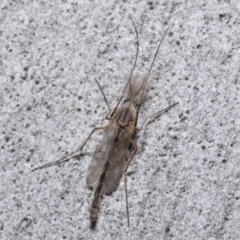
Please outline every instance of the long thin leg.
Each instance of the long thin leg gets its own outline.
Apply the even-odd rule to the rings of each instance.
[[[46,168],[63,163],[68,161],[73,157],[74,157],[76,153],[78,154],[75,156],[79,155],[79,153],[78,152],[80,152],[86,144],[92,135],[96,130],[104,130],[107,128],[105,127],[95,127],[92,131],[87,138],[80,147],[73,152],[56,161],[43,165],[33,169],[32,171],[34,171]]]
[[[126,207],[127,217],[128,223],[128,227],[130,227],[129,215],[128,200],[127,185],[127,180],[126,171],[124,175],[125,183],[125,189],[126,203]]]
[[[129,139],[132,144],[134,148],[134,151],[124,171],[125,181],[125,188],[126,204],[127,219],[128,221],[128,227],[130,227],[129,213],[128,202],[127,186],[127,180],[126,173],[128,168],[136,153],[138,149],[138,147],[136,143],[130,138]]]
[[[173,107],[179,103],[177,102],[160,111],[145,118],[144,122],[143,123],[140,128],[135,128],[136,131],[138,131],[142,130],[143,127],[146,122],[149,118],[152,118],[158,116],[158,115],[163,113],[169,110]],[[133,145],[134,149],[134,151],[130,159],[130,160],[127,165],[124,172],[126,173],[129,166],[138,149],[138,147],[136,143],[133,139],[129,137],[130,138],[128,138],[132,145]]]
[[[107,104],[108,112],[106,116],[108,116],[111,112],[111,108],[106,96],[101,86],[97,80],[95,79],[96,82],[104,98],[105,103]]]
[[[129,139],[132,144],[134,148],[134,151],[129,161],[128,162],[128,163],[124,171],[126,173],[128,168],[134,157],[138,149],[138,147],[136,143],[135,141],[134,143],[134,140],[130,138]]]
[[[113,117],[110,116],[112,110],[111,109],[110,105],[104,92],[101,86],[97,80],[95,79],[96,82],[104,98],[105,103],[107,104],[108,112],[105,117],[105,119],[110,120],[108,121],[112,121]]]
[[[125,185],[126,203],[126,207],[128,223],[128,226],[130,226],[129,216],[128,201],[127,186],[127,182],[126,173],[138,149],[138,147],[135,141],[131,138],[129,138],[129,140],[133,146],[134,147],[134,151],[124,171],[125,177]],[[143,127],[147,121],[151,118],[153,118],[169,110],[173,107],[179,103],[177,102],[160,111],[145,118],[145,121],[144,119],[143,123],[140,128],[135,128],[136,131],[138,131],[142,130]]]
[[[179,103],[177,102],[165,108],[160,111],[149,116],[145,118],[145,119],[142,124],[140,128],[136,128],[137,131],[143,130],[142,129],[147,121],[149,121],[149,119],[153,118],[162,114],[166,112],[172,108]]]

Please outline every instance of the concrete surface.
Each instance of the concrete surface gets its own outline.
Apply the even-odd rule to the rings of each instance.
[[[11,1],[3,0],[0,4],[0,125],[1,136],[0,179],[1,183],[0,194],[0,239],[210,239],[240,239],[240,99],[239,95],[240,57],[240,5],[239,1],[107,1]],[[76,149],[95,126],[107,124],[104,119],[107,109],[94,79],[98,79],[112,106],[116,104],[133,65],[136,48],[136,36],[129,15],[133,18],[138,28],[140,47],[137,70],[143,75],[147,72],[159,42],[165,30],[169,28],[149,79],[147,99],[141,110],[139,121],[178,100],[180,104],[150,123],[136,138],[139,150],[129,170],[128,177],[128,199],[131,227],[127,226],[123,179],[113,196],[105,196],[102,202],[97,228],[94,232],[89,229],[89,208],[94,194],[86,186],[86,172],[101,134],[97,134],[88,144],[80,158],[65,164],[34,172],[30,171],[35,167],[55,160]]]

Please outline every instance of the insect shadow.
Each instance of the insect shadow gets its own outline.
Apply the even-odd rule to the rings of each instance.
[[[80,147],[73,152],[56,161],[35,168],[31,171],[34,171],[46,168],[69,161],[71,158],[79,156],[82,150],[91,137],[97,130],[104,130],[104,135],[100,143],[95,150],[93,157],[88,169],[86,182],[89,188],[94,190],[94,195],[90,211],[90,226],[93,230],[96,226],[100,205],[102,199],[104,194],[108,195],[114,192],[117,188],[123,173],[125,176],[125,181],[126,203],[128,226],[130,225],[129,217],[126,178],[126,173],[138,149],[137,143],[133,140],[136,133],[140,131],[150,119],[154,118],[169,110],[179,103],[177,102],[146,118],[143,122],[140,127],[137,127],[137,122],[140,109],[144,101],[144,91],[151,71],[163,40],[167,32],[167,29],[160,41],[149,69],[139,85],[132,81],[134,80],[133,74],[136,66],[139,50],[139,44],[137,28],[132,18],[131,19],[136,35],[137,41],[137,46],[134,64],[129,77],[122,94],[114,109],[112,110],[102,88],[97,80],[95,80],[103,96],[108,108],[108,112],[106,119],[110,122],[107,126],[95,127]],[[127,97],[124,101],[123,98],[126,93]]]

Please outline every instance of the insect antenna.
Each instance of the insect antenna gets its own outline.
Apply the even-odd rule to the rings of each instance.
[[[134,97],[136,97],[139,93],[142,89],[142,91],[139,103],[141,103],[143,98],[144,92],[145,87],[147,82],[153,66],[157,56],[162,43],[165,36],[169,28],[167,28],[167,29],[164,33],[164,34],[161,39],[159,43],[158,47],[156,51],[152,62],[147,74],[144,79],[139,89],[136,93]],[[137,112],[139,112],[141,104],[138,104],[138,108]]]
[[[129,15],[129,17],[133,24],[136,35],[137,41],[137,48],[135,58],[134,65],[132,69],[126,85],[122,94],[116,106],[110,116],[111,117],[113,117],[120,103],[121,102],[124,95],[129,84],[130,84],[130,92],[132,96],[132,86],[131,82],[133,73],[135,69],[137,61],[139,49],[139,42],[137,29],[135,24],[132,18]]]

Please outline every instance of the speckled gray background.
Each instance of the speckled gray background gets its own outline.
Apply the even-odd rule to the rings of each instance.
[[[240,1],[166,1],[72,1],[11,1],[3,0],[0,4],[0,144],[1,149],[0,164],[0,239],[185,239],[240,239],[240,99],[239,95],[240,57]],[[136,38],[129,15],[133,17],[139,31],[140,51],[137,68],[142,74],[146,73],[164,31],[169,28],[150,76],[148,96],[140,114],[139,123],[147,116],[167,106],[174,101],[179,101],[179,105],[152,122],[140,133],[137,139],[139,150],[129,170],[128,185],[130,220],[131,226],[127,227],[123,180],[114,195],[104,197],[96,231],[89,230],[89,208],[93,194],[86,186],[86,172],[96,145],[102,134],[97,134],[84,150],[81,159],[36,172],[31,172],[32,168],[55,160],[76,149],[95,126],[106,124],[104,119],[107,109],[94,79],[99,80],[110,102],[114,105],[119,97],[133,64],[136,47]]]

